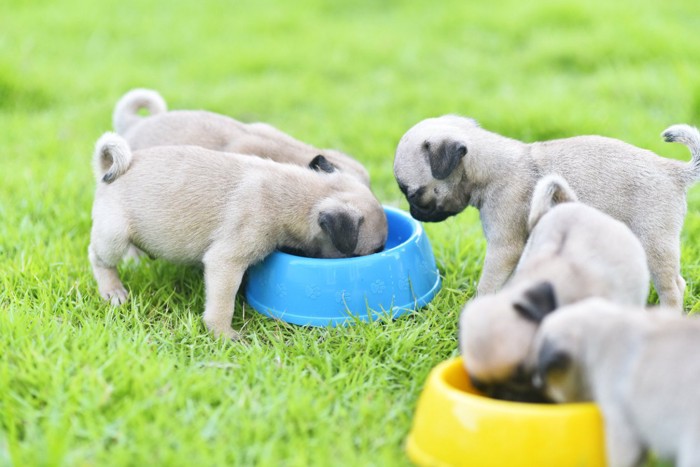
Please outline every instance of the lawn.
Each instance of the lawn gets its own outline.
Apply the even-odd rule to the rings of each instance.
[[[492,131],[527,141],[594,133],[619,138],[671,158],[690,159],[685,146],[664,144],[658,134],[673,123],[700,124],[700,8],[696,0],[653,2],[596,0],[468,2],[460,0],[437,2],[210,1],[188,2],[109,0],[4,0],[0,22],[0,465],[408,465],[403,446],[421,388],[431,367],[457,354],[456,325],[461,305],[474,294],[485,248],[477,213],[473,208],[440,224],[426,224],[443,279],[443,290],[429,306],[406,318],[339,329],[305,329],[266,319],[238,300],[233,326],[246,336],[241,344],[213,340],[202,325],[203,285],[200,270],[153,260],[120,268],[132,300],[120,309],[109,308],[98,296],[86,256],[94,182],[90,164],[94,141],[110,127],[115,100],[134,86],[158,89],[173,108],[204,108],[247,121],[264,121],[319,147],[335,147],[355,156],[369,168],[375,193],[386,204],[407,208],[392,175],[393,152],[400,136],[422,118],[449,113],[467,114]],[[700,187],[690,189],[688,214],[682,237],[687,310],[697,311],[700,292]]]

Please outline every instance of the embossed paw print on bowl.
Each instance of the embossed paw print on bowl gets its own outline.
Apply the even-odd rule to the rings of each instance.
[[[357,319],[367,321],[386,314],[394,318],[424,306],[434,298],[442,285],[429,240],[421,225],[406,212],[392,207],[384,206],[388,224],[388,236],[385,248],[380,253],[355,258],[329,259],[307,258],[280,252],[273,253],[262,262],[250,268],[245,293],[247,302],[257,311],[265,315],[298,325],[333,326],[350,324]]]

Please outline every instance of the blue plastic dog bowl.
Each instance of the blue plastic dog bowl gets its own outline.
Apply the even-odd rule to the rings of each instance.
[[[248,270],[248,279],[245,293],[247,301],[255,310],[265,315],[298,325],[323,326],[334,326],[350,324],[356,319],[367,321],[387,314],[394,318],[422,307],[432,300],[440,289],[441,281],[429,240],[421,225],[407,213],[398,209],[384,206],[388,224],[388,237],[384,250],[371,255],[353,258],[331,259],[306,258],[277,251]]]

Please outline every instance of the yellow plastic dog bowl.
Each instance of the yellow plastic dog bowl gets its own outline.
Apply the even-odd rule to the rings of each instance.
[[[442,363],[432,370],[418,403],[411,431],[407,439],[406,448],[409,458],[419,466],[570,467],[605,466],[603,424],[602,417],[596,405],[589,403],[561,404],[535,404],[494,400],[481,395],[471,386],[461,358],[456,358]]]

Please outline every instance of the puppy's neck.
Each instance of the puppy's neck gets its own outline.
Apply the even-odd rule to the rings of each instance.
[[[471,145],[469,152],[470,157],[466,158],[465,163],[471,164],[471,171],[481,184],[491,184],[512,176],[522,175],[523,171],[530,170],[533,162],[529,156],[529,147],[522,142],[480,129],[474,129],[470,136]]]

